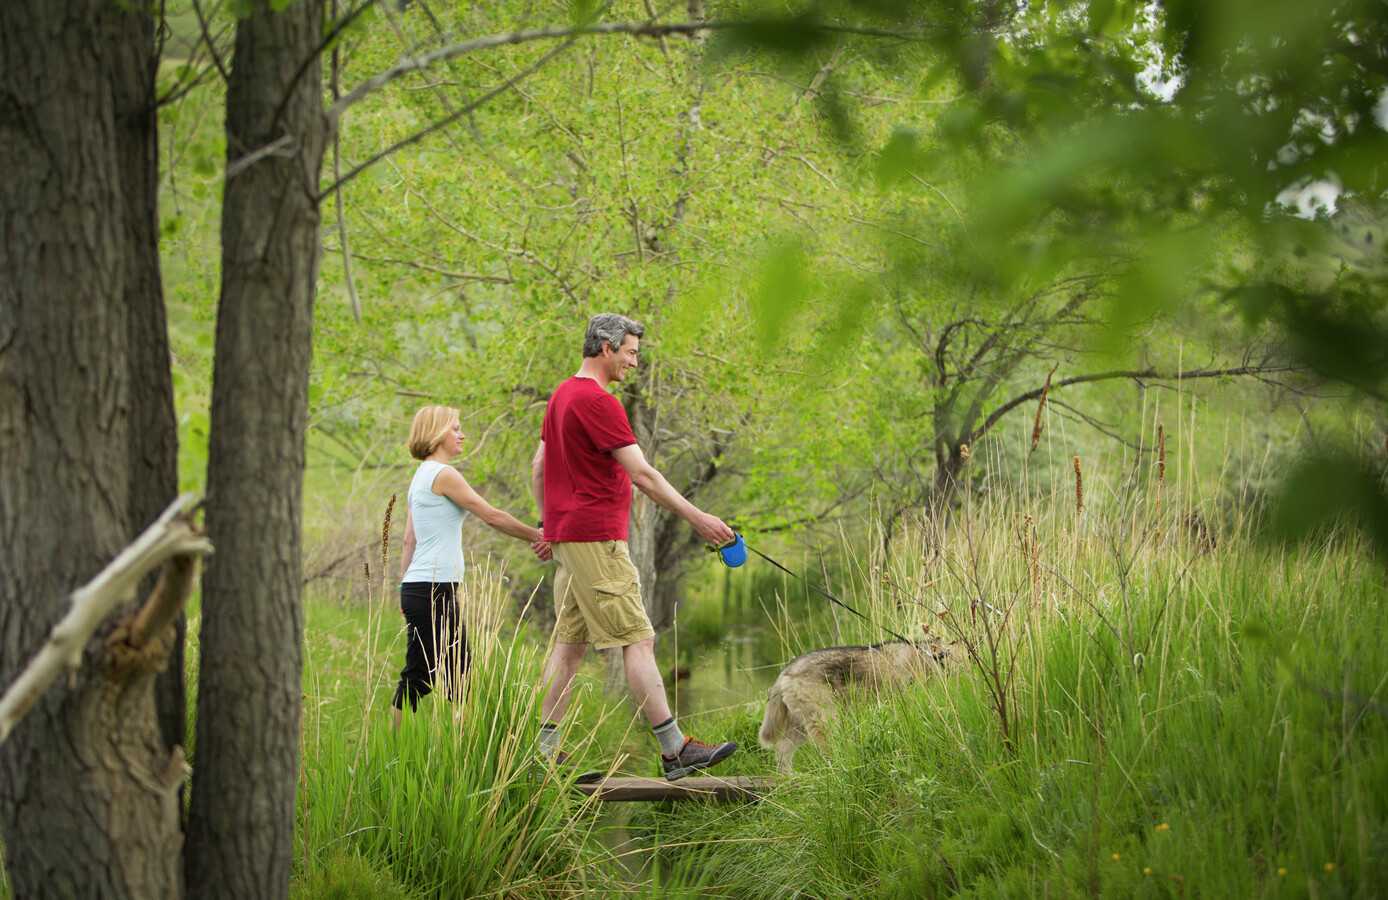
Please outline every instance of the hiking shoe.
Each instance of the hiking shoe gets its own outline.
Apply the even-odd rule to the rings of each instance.
[[[606,773],[596,769],[584,770],[580,769],[564,751],[556,751],[553,757],[547,758],[542,755],[537,754],[537,763],[543,766],[552,767],[561,777],[570,778],[577,784],[591,784],[600,781],[605,777]]]
[[[673,757],[662,754],[661,761],[665,777],[670,781],[678,780],[696,771],[704,769],[717,763],[732,755],[738,748],[737,743],[731,741],[718,744],[709,744],[687,737],[685,742],[678,753]]]

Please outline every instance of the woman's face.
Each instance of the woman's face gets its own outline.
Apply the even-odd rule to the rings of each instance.
[[[449,430],[445,435],[440,446],[447,454],[449,458],[457,455],[461,452],[463,441],[463,433],[459,421],[455,420]]]

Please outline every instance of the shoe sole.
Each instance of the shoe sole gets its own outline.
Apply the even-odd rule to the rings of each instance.
[[[681,779],[697,771],[705,769],[726,759],[735,753],[738,748],[736,743],[731,743],[726,752],[717,752],[706,761],[670,771],[665,773],[666,781],[673,781]]]

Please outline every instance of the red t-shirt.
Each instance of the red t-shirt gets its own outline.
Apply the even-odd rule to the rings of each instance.
[[[554,542],[591,542],[627,539],[632,485],[624,468],[610,455],[613,450],[637,443],[621,403],[590,378],[570,377],[555,390],[548,403],[541,432],[544,443],[544,539]]]

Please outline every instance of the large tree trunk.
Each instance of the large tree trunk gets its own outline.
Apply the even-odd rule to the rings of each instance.
[[[130,495],[162,479],[160,456],[132,459],[145,442],[133,429],[169,427],[154,387],[133,379],[156,363],[147,330],[159,297],[151,176],[128,180],[131,160],[145,160],[152,147],[153,26],[136,7],[98,2],[0,4],[0,302],[0,684],[8,684],[31,657],[65,609],[69,592],[97,572],[146,523],[133,521],[147,506]],[[103,646],[109,623],[88,644],[80,671],[49,690],[0,750],[0,822],[15,896],[171,897],[180,894],[177,789],[155,718],[152,669],[129,670],[111,665]]]
[[[127,275],[125,289],[128,302],[131,388],[129,399],[130,522],[133,534],[155,520],[177,495],[177,434],[165,304],[162,293],[158,216],[158,132],[155,99],[157,55],[152,19],[144,16],[125,16],[126,38],[116,42],[118,78],[113,81],[121,183],[123,188]],[[185,617],[179,614],[169,662],[156,680],[156,704],[161,733],[167,750],[185,743],[186,701],[183,672]],[[141,584],[138,596],[148,596],[160,575],[156,570]]]
[[[316,52],[323,33],[323,0],[298,0],[273,13],[269,0],[258,0],[251,15],[239,22],[227,101],[228,170],[222,216],[223,275],[217,325],[209,455],[207,532],[216,549],[204,577],[198,727],[186,865],[189,893],[198,897],[276,898],[286,896],[291,868],[301,712],[301,508],[313,300],[319,254],[319,177],[328,128],[321,102],[321,72]],[[248,158],[278,141],[279,150]]]

